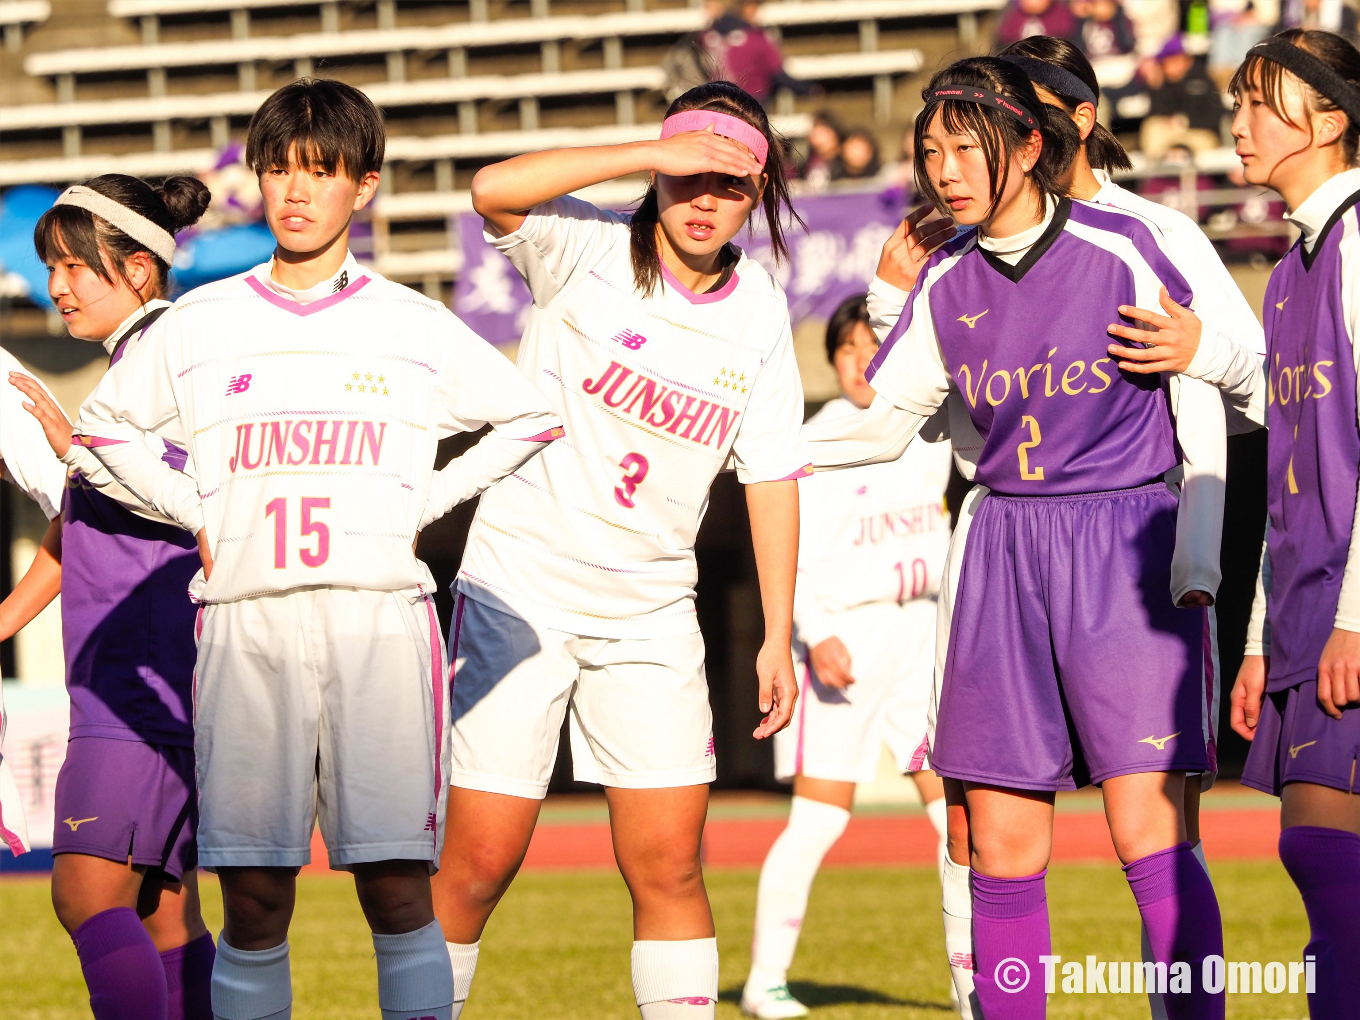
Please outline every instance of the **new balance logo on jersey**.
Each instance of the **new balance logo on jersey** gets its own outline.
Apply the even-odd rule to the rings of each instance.
[[[348,286],[349,280],[347,270],[342,272],[341,275],[337,278],[332,287],[332,293],[338,293]]]
[[[1158,737],[1150,736],[1137,741],[1149,744],[1153,746],[1159,751],[1165,751],[1167,742],[1179,735],[1180,730],[1165,737]]]
[[[433,832],[437,831],[437,818],[435,812],[430,812],[427,817],[427,821],[425,827],[425,831]]]
[[[242,393],[248,390],[252,379],[252,375],[247,373],[233,377],[229,382],[226,392],[226,396]]]
[[[727,439],[733,432],[741,412],[665,385],[641,375],[615,361],[611,361],[608,367],[595,379],[586,379],[580,388],[589,396],[600,396],[605,406],[636,418],[646,425],[701,445],[711,446],[716,438],[718,448],[723,448]]]
[[[625,329],[610,339],[621,344],[631,350],[638,350],[647,342],[647,338],[636,332],[629,329]]]
[[[70,817],[62,821],[67,824],[72,832],[76,832],[81,825],[90,822],[97,820],[99,816],[94,816],[77,820]]]
[[[317,465],[365,466],[365,452],[369,455],[371,466],[379,466],[385,435],[386,421],[305,419],[294,422],[290,420],[237,424],[235,452],[227,464],[230,472],[282,465],[296,466],[304,464]]]

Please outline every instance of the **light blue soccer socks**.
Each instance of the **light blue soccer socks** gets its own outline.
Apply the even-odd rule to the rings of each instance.
[[[230,947],[223,934],[219,935],[212,977],[212,1004],[214,1020],[291,1020],[292,993],[288,942],[262,951],[243,951]]]
[[[380,1007],[383,1020],[453,1020],[454,982],[450,958],[439,922],[435,920],[415,931],[394,935],[372,934],[376,954]]]
[[[631,956],[633,986],[642,1020],[713,1020],[717,1002],[719,961],[716,938],[672,941],[634,941]]]

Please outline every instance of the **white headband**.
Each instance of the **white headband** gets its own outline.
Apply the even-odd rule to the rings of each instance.
[[[82,208],[100,217],[128,236],[144,245],[169,265],[173,263],[176,246],[175,238],[172,234],[137,212],[85,186],[76,185],[70,187],[58,197],[53,206],[68,205]]]

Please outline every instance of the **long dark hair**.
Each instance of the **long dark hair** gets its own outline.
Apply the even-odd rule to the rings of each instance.
[[[1360,89],[1360,54],[1348,40],[1329,32],[1294,28],[1278,33],[1274,38],[1283,40],[1305,51],[1329,67],[1356,89]],[[1283,78],[1288,71],[1279,63],[1259,55],[1249,55],[1235,72],[1229,85],[1228,93],[1240,99],[1253,84],[1260,87],[1266,106],[1282,120],[1294,127],[1302,127],[1291,119],[1285,109],[1282,92]],[[1360,153],[1360,126],[1348,116],[1346,128],[1341,139],[1343,156],[1348,166],[1354,166]],[[1308,112],[1332,112],[1340,109],[1332,100],[1322,95],[1305,82],[1298,78]]]
[[[1012,44],[1001,51],[1001,56],[1017,56],[1040,60],[1067,71],[1087,86],[1099,103],[1100,89],[1094,69],[1084,54],[1068,40],[1052,36],[1032,36]],[[1125,149],[1107,127],[1097,122],[1084,142],[1088,162],[1092,167],[1111,172],[1132,169],[1132,163]],[[1063,93],[1049,84],[1042,85],[1061,102],[1069,115],[1073,114],[1083,100]]]
[[[788,186],[789,146],[787,140],[773,129],[763,108],[750,94],[729,81],[715,81],[690,89],[672,103],[666,113],[667,117],[689,110],[711,110],[737,117],[761,131],[770,145],[765,167],[766,182],[762,202],[773,255],[776,262],[782,262],[789,254],[782,220],[785,214],[802,227],[803,222],[791,205]],[[648,189],[631,220],[630,250],[636,288],[643,296],[650,295],[661,280],[661,261],[656,235],[659,219],[659,205],[654,182]]]
[[[43,213],[34,230],[34,246],[40,260],[50,265],[65,257],[74,257],[84,263],[102,279],[112,285],[115,274],[134,291],[143,302],[164,296],[170,267],[161,256],[86,209],[71,205],[58,205]],[[120,174],[106,174],[84,182],[84,186],[146,218],[172,235],[196,222],[208,208],[212,196],[206,185],[192,176],[172,176],[156,187],[136,177]],[[155,274],[147,293],[136,290],[127,276],[125,265],[128,259],[139,252],[150,253]]]
[[[929,98],[936,89],[980,88],[1011,99],[1033,114],[1038,123],[1043,146],[1037,162],[1028,175],[1044,200],[1061,198],[1066,194],[1062,182],[1081,140],[1068,114],[1040,102],[1028,77],[1017,66],[988,56],[962,59],[936,73],[921,94],[926,104],[916,119],[915,130],[915,175],[918,192],[930,196],[940,211],[946,213],[920,155],[924,150],[924,137],[938,111],[942,115],[944,131],[969,134],[978,140],[988,167],[992,184],[990,212],[994,210],[1008,180],[1011,158],[1030,142],[1031,131],[1013,116],[996,108],[962,100]]]

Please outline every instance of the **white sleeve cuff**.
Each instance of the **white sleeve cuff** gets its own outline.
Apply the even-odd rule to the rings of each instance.
[[[909,298],[909,293],[875,276],[870,284],[866,303],[872,329],[880,342],[884,340],[896,324]]]

